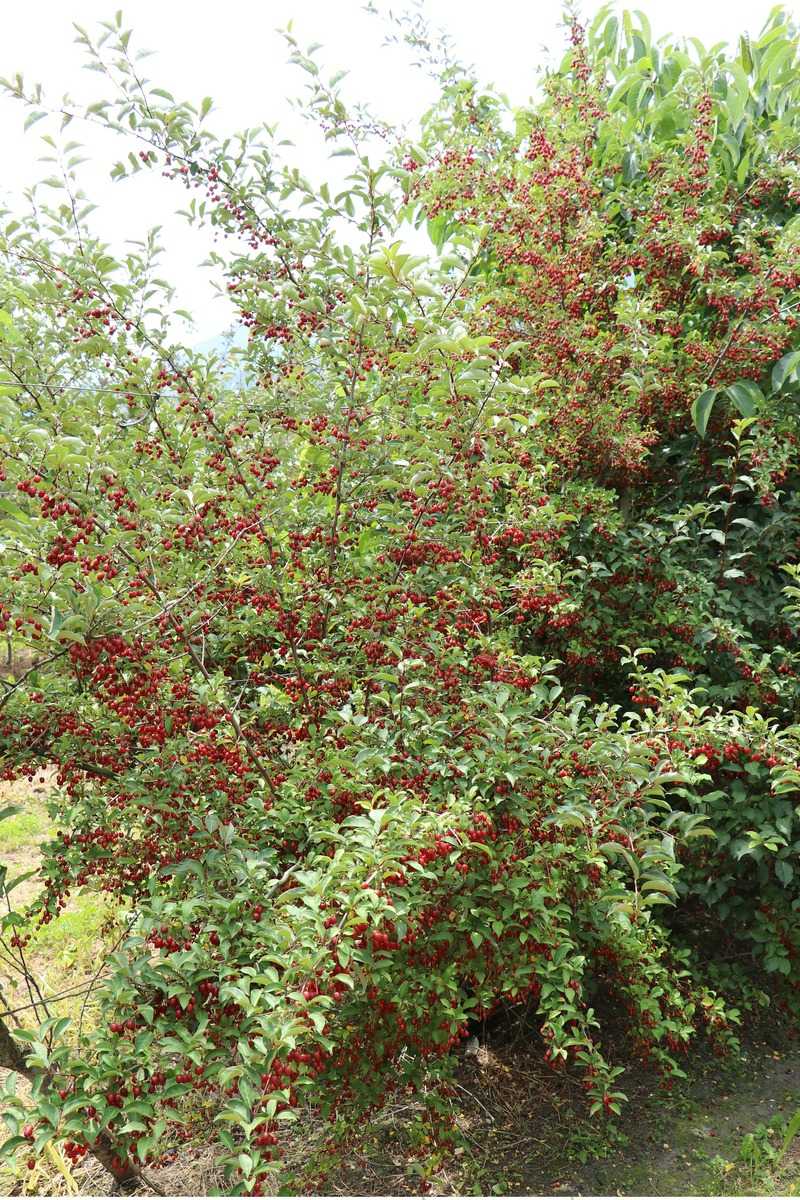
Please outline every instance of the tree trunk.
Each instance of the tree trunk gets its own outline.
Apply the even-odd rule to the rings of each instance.
[[[100,1133],[94,1143],[89,1146],[89,1151],[114,1178],[120,1192],[127,1194],[134,1192],[140,1181],[140,1174],[129,1162],[122,1168],[112,1165],[115,1158],[120,1158],[109,1136],[105,1133]],[[0,1067],[10,1070],[22,1075],[32,1083],[41,1078],[49,1081],[51,1077],[49,1072],[41,1072],[28,1067],[23,1054],[5,1022],[0,1017]]]

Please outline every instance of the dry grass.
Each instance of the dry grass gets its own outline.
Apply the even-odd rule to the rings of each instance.
[[[202,1196],[225,1194],[225,1180],[216,1165],[217,1150],[213,1145],[206,1145],[184,1149],[175,1155],[171,1164],[158,1169],[151,1169],[144,1173],[146,1178],[154,1183],[161,1194],[169,1196]],[[96,1160],[84,1159],[83,1163],[71,1173],[71,1180],[66,1178],[48,1161],[43,1164],[38,1178],[30,1180],[36,1194],[51,1196],[75,1195],[88,1196],[103,1196],[109,1193],[109,1175]],[[134,1195],[151,1196],[159,1194],[144,1184]]]

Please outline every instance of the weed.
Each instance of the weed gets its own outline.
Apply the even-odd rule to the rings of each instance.
[[[713,1187],[712,1194],[747,1195],[796,1195],[800,1193],[800,1178],[797,1174],[797,1162],[788,1162],[787,1157],[800,1131],[800,1108],[788,1120],[779,1115],[767,1123],[760,1123],[742,1137],[734,1162],[717,1156],[707,1162]]]
[[[629,1144],[630,1138],[621,1128],[609,1121],[604,1126],[580,1122],[569,1134],[562,1152],[568,1160],[585,1164],[595,1161],[606,1160]]]
[[[778,1149],[775,1143],[776,1137],[776,1132],[772,1125],[766,1125],[762,1123],[758,1125],[749,1133],[743,1137],[739,1152],[739,1158],[747,1170],[754,1176],[768,1167],[776,1163],[778,1156]]]

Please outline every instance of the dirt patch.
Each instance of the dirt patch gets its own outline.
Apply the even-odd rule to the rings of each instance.
[[[535,1034],[493,1046],[483,1046],[477,1056],[460,1056],[450,1103],[460,1145],[445,1154],[437,1149],[418,1100],[388,1106],[336,1164],[312,1137],[292,1155],[315,1165],[311,1175],[293,1177],[292,1187],[306,1194],[359,1195],[500,1195],[695,1195],[736,1194],[734,1184],[741,1182],[743,1194],[772,1194],[768,1187],[762,1193],[734,1169],[743,1136],[756,1126],[791,1116],[800,1105],[800,1050],[790,1045],[778,1050],[764,1040],[753,1039],[735,1056],[723,1062],[699,1048],[690,1062],[691,1078],[669,1095],[651,1072],[632,1066],[620,1083],[630,1099],[619,1121],[588,1120],[581,1084],[566,1073],[550,1071],[543,1062],[543,1047]],[[721,1186],[726,1166],[731,1172]]]
[[[738,1158],[743,1137],[758,1125],[765,1125],[781,1116],[787,1121],[800,1106],[800,1051],[797,1047],[776,1051],[770,1044],[756,1043],[744,1047],[740,1057],[724,1064],[699,1064],[675,1101],[631,1090],[631,1111],[621,1123],[631,1136],[628,1149],[618,1160],[593,1163],[572,1174],[574,1194],[718,1195],[721,1171]]]

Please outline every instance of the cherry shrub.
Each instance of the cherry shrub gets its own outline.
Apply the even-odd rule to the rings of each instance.
[[[581,1078],[592,1113],[617,1112],[624,1098],[599,1017],[609,998],[626,1019],[633,1054],[670,1080],[699,1033],[723,1053],[758,990],[795,1019],[800,985],[797,596],[798,494],[800,99],[796,27],[780,12],[736,53],[652,41],[645,19],[602,11],[588,29],[572,25],[567,53],[534,106],[514,111],[409,23],[399,29],[440,78],[440,95],[410,143],[367,113],[287,34],[290,56],[306,77],[305,111],[332,151],[330,184],[306,182],[269,127],[220,141],[208,129],[210,102],[184,104],[147,80],[121,23],[81,37],[89,62],[115,91],[79,113],[134,147],[115,175],[154,171],[186,193],[186,219],[214,232],[212,263],[239,317],[228,352],[201,354],[177,343],[171,292],[158,275],[158,234],[118,255],[93,236],[71,129],[50,138],[61,166],[26,215],[3,218],[0,330],[0,538],[3,548],[0,627],[32,666],[1,685],[0,769],[7,780],[56,771],[41,899],[0,921],[3,955],[25,972],[27,939],[81,891],[102,893],[117,914],[118,936],[92,988],[101,1022],[73,1024],[35,1008],[21,1043],[35,1080],[32,1107],[7,1101],[8,1155],[60,1138],[73,1162],[108,1141],[118,1179],[161,1161],[203,1105],[235,1192],[270,1192],[290,1124],[311,1109],[327,1118],[373,1112],[391,1093],[444,1082],[469,1020],[522,1003],[537,1012],[546,1061]],[[50,109],[18,79],[5,85],[38,122]]]

